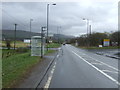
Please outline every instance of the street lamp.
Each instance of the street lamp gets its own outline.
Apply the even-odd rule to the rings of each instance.
[[[48,50],[48,40],[49,42],[48,37],[49,24],[49,6],[50,4],[47,4],[47,52]],[[53,4],[50,5],[57,5],[55,3]]]
[[[84,18],[82,19],[87,21],[87,36],[88,38],[89,26],[89,19]]]
[[[30,39],[31,37],[31,24],[33,20],[34,19],[30,19]],[[30,48],[31,46],[31,38],[30,40]]]
[[[87,21],[87,46],[89,46],[89,29],[91,28],[91,24],[89,27],[89,19],[85,18],[82,19]],[[91,30],[90,31],[91,33]]]

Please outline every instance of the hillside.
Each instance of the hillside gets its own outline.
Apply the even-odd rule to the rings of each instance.
[[[33,32],[30,34],[31,33],[28,31],[17,30],[16,33],[16,38],[18,39],[22,39],[20,40],[27,38],[25,39],[30,38],[30,35],[32,36],[39,36],[41,34],[39,33],[35,33]],[[2,36],[3,38],[12,39],[14,38],[14,30],[2,30]]]
[[[30,32],[29,31],[17,30],[16,33],[16,39],[21,40],[30,38],[32,36],[39,36],[42,34],[40,33],[31,32],[31,36],[30,37]],[[2,34],[3,40],[4,38],[9,39],[14,39],[14,30],[2,30]],[[52,38],[55,40],[61,39],[64,40],[68,39],[73,38],[73,36],[69,36],[60,34],[54,34]]]

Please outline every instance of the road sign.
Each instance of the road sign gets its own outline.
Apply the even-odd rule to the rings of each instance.
[[[105,46],[109,46],[110,44],[110,39],[104,39],[103,44]]]
[[[24,39],[24,43],[30,43],[30,39]]]

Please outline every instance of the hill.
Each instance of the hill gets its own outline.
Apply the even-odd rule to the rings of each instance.
[[[30,31],[17,30],[16,33],[16,39],[21,40],[30,38],[32,36],[38,36],[42,34],[38,33],[30,32],[32,33],[28,32]],[[2,37],[8,39],[14,39],[14,30],[2,30]]]
[[[17,30],[16,33],[16,39],[19,40],[28,39],[32,36],[39,36],[42,34],[40,33],[31,32],[31,34],[29,31]],[[2,39],[5,39],[3,38],[8,39],[12,39],[13,41],[14,37],[14,30],[2,30]],[[54,34],[52,38],[52,39],[57,41],[58,40],[63,40],[61,41],[66,40],[72,38],[73,38],[73,36],[69,36],[61,34]]]

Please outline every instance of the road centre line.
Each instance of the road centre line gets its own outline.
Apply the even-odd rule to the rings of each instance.
[[[120,83],[116,80],[107,74],[105,73],[101,70],[96,67],[83,58],[73,51],[71,52],[74,54],[84,61],[89,65],[91,66],[99,72],[101,73],[109,79],[116,83],[116,84],[120,85]]]

